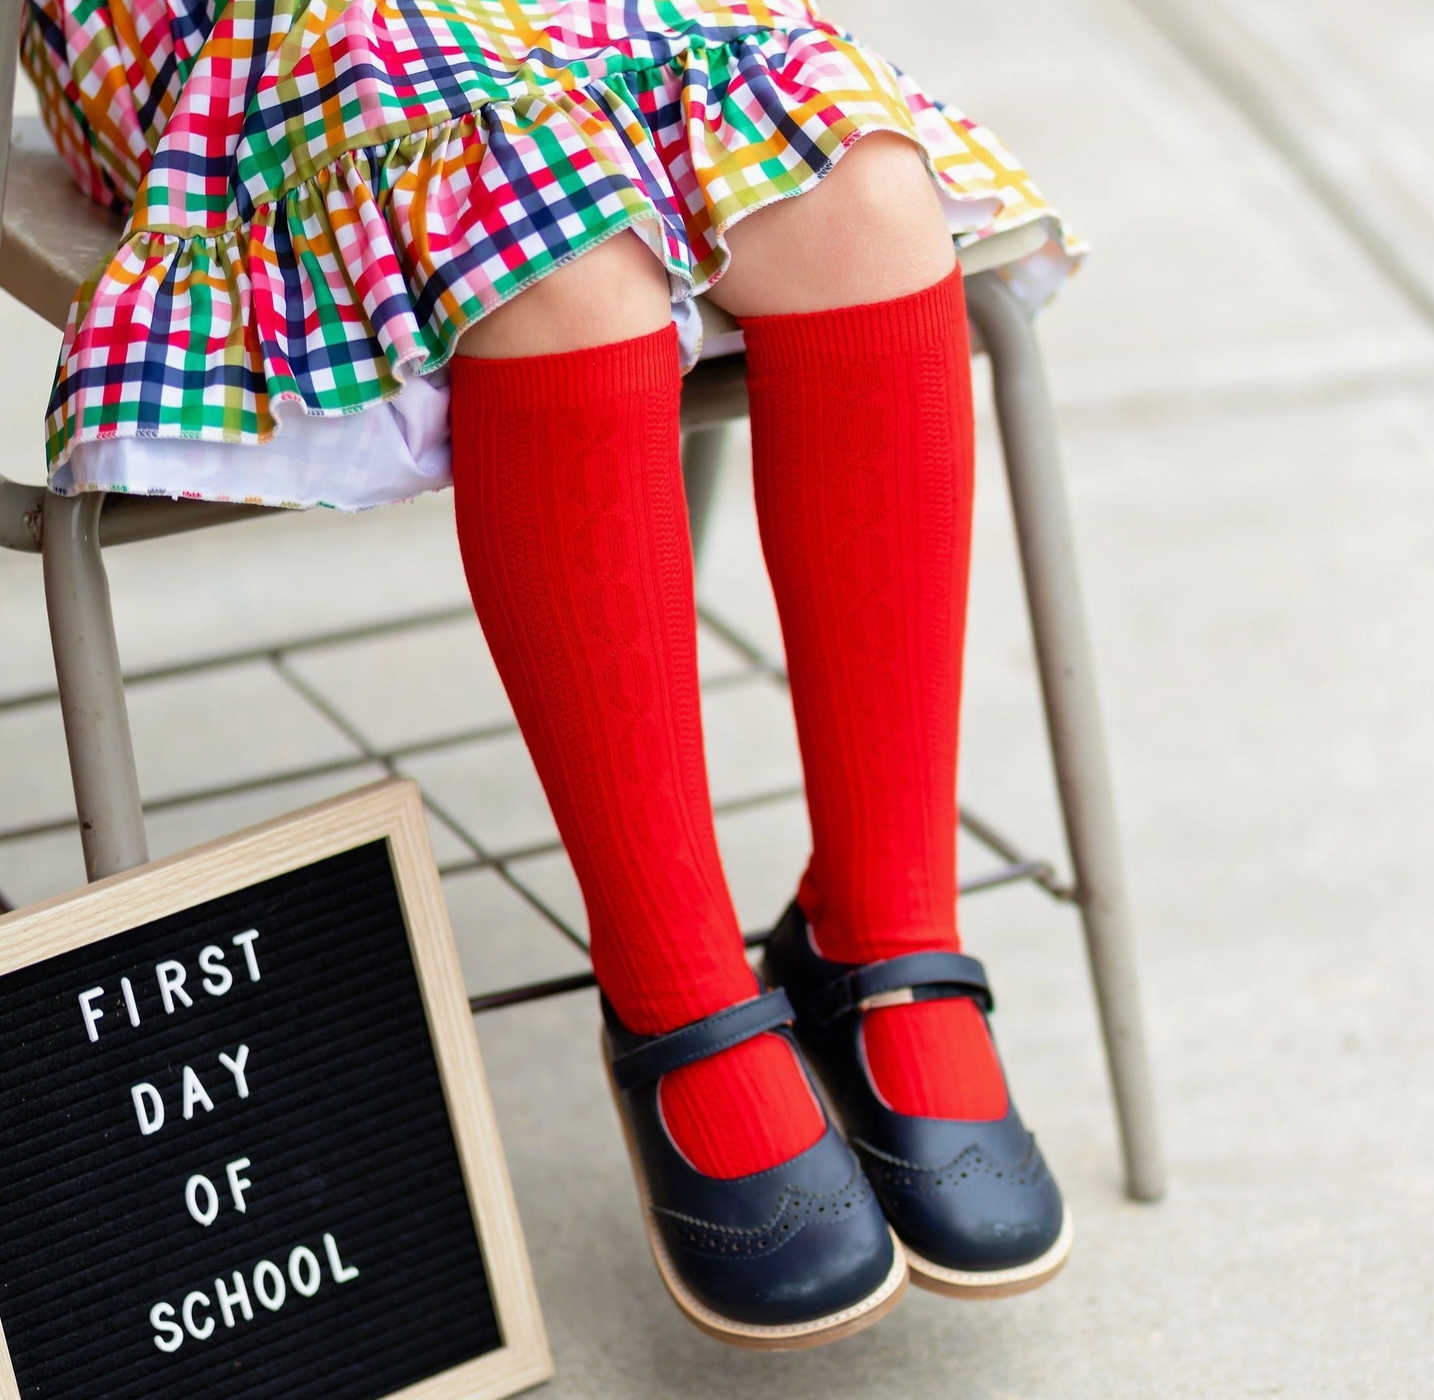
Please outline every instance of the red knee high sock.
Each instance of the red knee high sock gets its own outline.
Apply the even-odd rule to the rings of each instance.
[[[453,359],[453,459],[459,540],[474,604],[584,894],[597,978],[625,1025],[646,1035],[669,1031],[756,994],[715,843],[703,750],[695,653],[695,606],[678,445],[679,368],[675,332],[670,328],[649,337],[569,354],[507,360]],[[660,1089],[663,1113],[674,1141],[701,1172],[726,1178],[766,1169],[811,1146],[824,1128],[820,1112],[786,1043],[768,1034],[666,1076]]]
[[[813,829],[813,854],[797,895],[824,956],[853,964],[920,950],[957,949],[955,852],[957,733],[968,570],[974,457],[968,343],[960,272],[924,292],[882,304],[746,320],[756,499],[764,550],[781,617]],[[865,1018],[865,1050],[876,1090],[900,1113],[981,1120],[1005,1115],[1005,1087],[985,1025],[972,1003],[952,1000],[880,1009]]]

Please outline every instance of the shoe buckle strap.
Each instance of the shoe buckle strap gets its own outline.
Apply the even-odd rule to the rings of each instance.
[[[794,1021],[795,1013],[786,992],[777,988],[674,1031],[648,1040],[613,1058],[611,1068],[613,1078],[619,1089],[628,1091],[657,1080],[663,1075]]]
[[[981,962],[966,955],[946,952],[928,952],[902,955],[859,967],[832,982],[811,998],[811,1010],[817,1025],[827,1025],[848,1014],[860,1013],[886,1006],[906,1004],[919,999],[917,992],[930,988],[942,995],[975,999],[987,1013],[994,1009],[994,1000]]]

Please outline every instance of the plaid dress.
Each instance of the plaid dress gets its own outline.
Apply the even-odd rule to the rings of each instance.
[[[854,141],[873,129],[907,134],[923,148],[959,243],[1039,220],[1050,236],[1012,281],[1036,303],[1052,294],[1079,250],[1018,164],[986,130],[936,102],[801,0],[28,0],[21,49],[54,141],[84,191],[128,218],[121,245],[81,288],[72,307],[47,422],[47,453],[56,490],[119,489],[291,505],[369,506],[447,481],[444,366],[466,326],[550,271],[627,227],[639,234],[667,269],[687,363],[699,353],[700,328],[690,300],[719,278],[729,257],[723,233],[752,209],[811,188]]]

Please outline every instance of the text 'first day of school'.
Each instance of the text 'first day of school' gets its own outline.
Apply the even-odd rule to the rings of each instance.
[[[255,1319],[254,1303],[271,1313],[318,1294],[327,1276],[332,1285],[347,1285],[360,1276],[359,1268],[343,1259],[334,1233],[325,1231],[306,1242],[286,1243],[275,1259],[263,1258],[247,1270],[222,1269],[207,1283],[153,1304],[147,1316],[155,1347],[165,1354],[177,1352],[187,1341],[206,1342],[222,1327],[227,1331]],[[251,1047],[247,1040],[236,1045],[212,1046],[182,1066],[177,1102],[169,1101],[153,1079],[138,1080],[129,1089],[139,1135],[149,1137],[175,1121],[187,1122],[216,1110],[216,1097],[249,1107]],[[197,977],[180,957],[156,961],[150,971],[165,1020],[195,1006],[197,996],[224,998],[241,986],[262,982],[257,929],[250,928],[232,935],[229,951],[217,943],[206,944],[196,955]],[[219,1216],[224,1198],[235,1212],[247,1214],[255,1164],[246,1154],[217,1166],[215,1173],[192,1172],[181,1187],[176,1181],[177,1203],[199,1227],[208,1229]],[[119,976],[120,1020],[106,1031],[104,1003],[111,994],[103,985],[87,988],[76,995],[81,1022],[90,1045],[100,1047],[115,1030],[141,1031],[145,1021],[135,983],[146,975],[137,971]]]

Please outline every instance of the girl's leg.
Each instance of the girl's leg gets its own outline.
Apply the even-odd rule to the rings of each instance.
[[[901,137],[880,131],[859,139],[812,192],[775,203],[743,219],[727,232],[733,261],[709,294],[711,300],[739,318],[822,311],[891,300],[925,290],[951,273],[955,265],[953,246],[937,196],[916,146]]]
[[[453,362],[453,456],[459,537],[473,600],[585,896],[595,971],[622,1023],[643,1035],[673,1030],[756,994],[716,847],[703,751],[695,652],[695,605],[679,456],[679,366],[665,273],[636,235],[624,233],[530,288],[468,331]],[[772,1167],[812,1145],[824,1130],[823,1118],[786,1042],[767,1034],[664,1077],[660,1102],[671,1136],[698,1170],[732,1178]]]
[[[961,285],[942,211],[917,149],[899,136],[861,138],[815,191],[762,210],[731,230],[732,265],[710,295],[742,320],[747,339],[756,497],[764,550],[781,616],[813,830],[813,855],[797,896],[824,957],[855,964],[928,949],[958,949],[955,858],[957,737],[970,539],[973,455],[969,355]],[[1000,1118],[1007,1111],[1004,1084],[981,1013],[967,1000],[935,1000],[871,1011],[863,1020],[867,1061],[877,1092],[900,1113],[963,1119]]]
[[[672,317],[666,274],[641,239],[631,232],[616,236],[575,261],[562,266],[474,324],[458,342],[457,356],[467,358],[500,359],[540,356],[617,343],[666,329]]]

